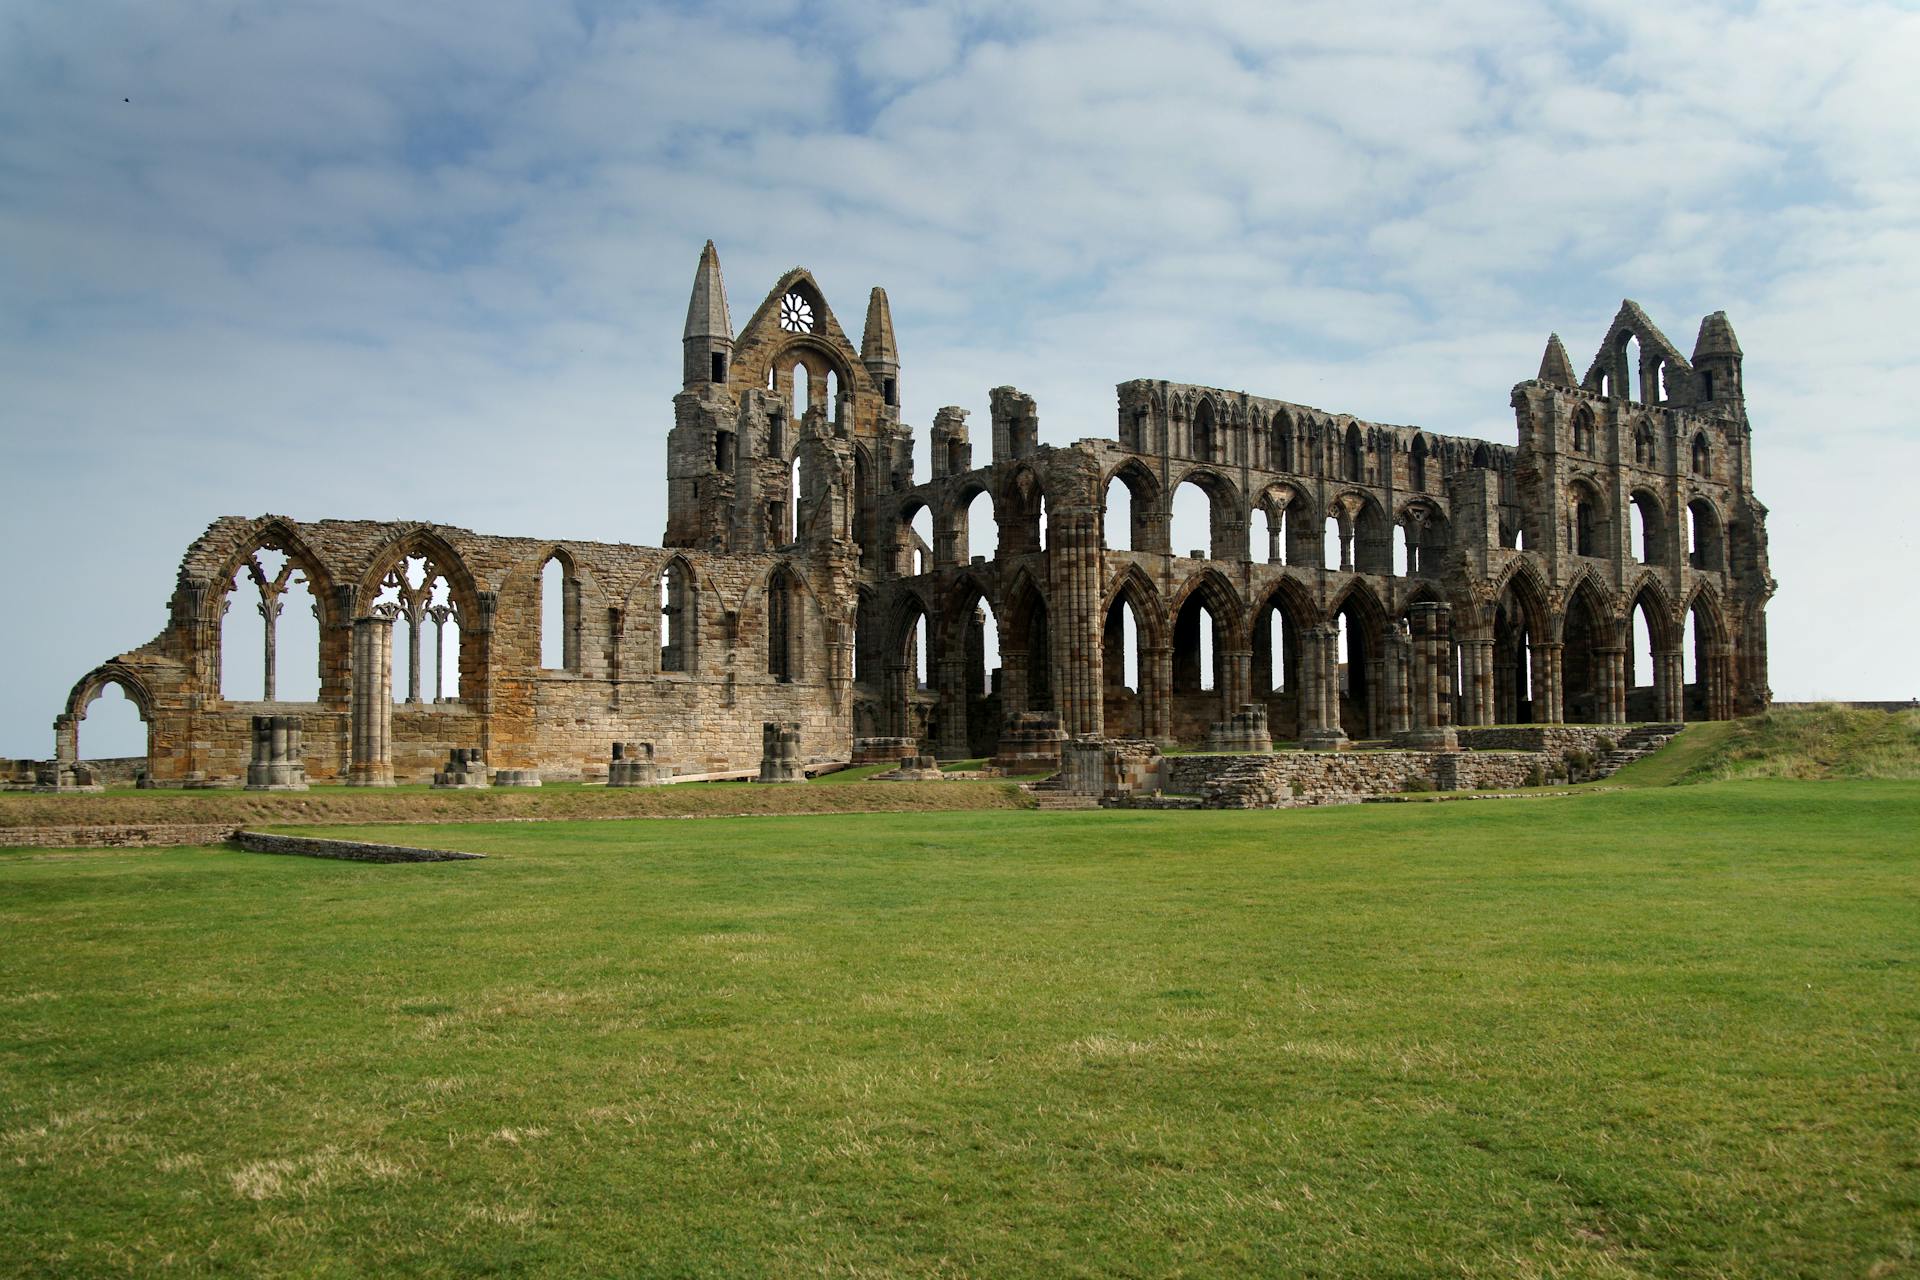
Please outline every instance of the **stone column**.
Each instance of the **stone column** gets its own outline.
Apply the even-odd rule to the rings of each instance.
[[[346,781],[348,786],[387,787],[394,785],[391,757],[391,727],[392,713],[391,672],[392,618],[362,617],[353,622],[351,697],[351,761]]]
[[[1249,648],[1226,648],[1222,655],[1222,667],[1224,702],[1227,707],[1239,707],[1253,700],[1252,687],[1252,653]]]
[[[1142,686],[1141,696],[1147,700],[1149,734],[1154,741],[1164,747],[1172,745],[1171,720],[1171,686],[1172,652],[1171,647],[1142,645],[1140,677]]]
[[[408,704],[421,704],[422,632],[425,612],[415,603],[409,602],[405,612],[408,630],[409,654],[408,689],[406,700]]]
[[[1407,739],[1408,745],[1427,750],[1456,750],[1457,736],[1453,727],[1453,645],[1451,635],[1451,605],[1423,601],[1410,607],[1412,723]]]
[[[936,755],[950,759],[966,759],[968,742],[967,701],[964,658],[943,655],[936,665],[934,675],[940,710],[940,720],[935,746]]]
[[[1463,722],[1470,725],[1489,725],[1495,723],[1494,672],[1494,642],[1490,639],[1473,638],[1460,641],[1464,657],[1463,664],[1467,683]]]
[[[1328,624],[1303,630],[1303,652],[1301,666],[1305,688],[1303,692],[1303,723],[1302,746],[1314,750],[1337,750],[1348,741],[1340,723],[1339,704],[1337,628]]]
[[[916,682],[916,673],[906,660],[892,657],[887,663],[884,685],[891,736],[903,738],[912,737],[917,740],[917,735],[910,731],[911,717],[908,711],[910,696]]]
[[[1677,649],[1659,650],[1654,657],[1654,671],[1656,690],[1656,715],[1662,722],[1677,723],[1684,721],[1684,665],[1682,652]]]
[[[1104,733],[1103,610],[1099,607],[1103,558],[1099,512],[1091,505],[1063,503],[1048,513],[1048,562],[1052,589],[1048,632],[1053,650],[1054,704],[1062,729],[1070,736]]]
[[[1601,719],[1603,723],[1622,724],[1626,722],[1627,683],[1626,668],[1626,651],[1623,647],[1595,649],[1595,655],[1601,679],[1602,701]]]
[[[444,677],[444,633],[446,623],[453,614],[452,608],[447,605],[437,605],[430,608],[428,612],[434,622],[436,639],[434,664],[436,696],[433,702],[440,703],[448,700],[444,693],[445,684]]]
[[[1398,742],[1404,742],[1411,726],[1411,668],[1414,661],[1413,644],[1408,632],[1401,623],[1390,624],[1383,636],[1382,680],[1385,727],[1386,734]]]
[[[1732,679],[1732,647],[1722,644],[1710,646],[1707,655],[1707,670],[1700,675],[1706,687],[1708,718],[1716,720],[1730,719],[1733,714]]]
[[[1564,723],[1561,661],[1564,647],[1561,642],[1542,642],[1530,645],[1533,708],[1532,717],[1534,723]]]
[[[270,702],[277,700],[277,621],[285,608],[278,589],[264,583],[259,586],[261,599],[256,606],[263,619],[263,699]]]
[[[78,762],[77,745],[77,719],[72,715],[63,713],[56,717],[53,723],[55,734],[55,762],[61,765],[71,765]]]

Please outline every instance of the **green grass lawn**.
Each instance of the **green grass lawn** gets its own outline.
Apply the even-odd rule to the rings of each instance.
[[[38,1275],[1117,1276],[1892,1276],[1920,1269],[1920,783],[1760,781],[1504,801],[1260,813],[990,812],[375,828],[384,838],[489,852],[486,862],[384,867],[208,850],[0,853],[0,1274]]]

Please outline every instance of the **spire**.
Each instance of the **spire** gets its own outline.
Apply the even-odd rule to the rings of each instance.
[[[1567,352],[1558,334],[1553,332],[1549,337],[1537,376],[1537,381],[1571,388],[1578,384]]]
[[[730,342],[733,336],[725,291],[717,251],[713,242],[708,240],[702,253],[693,286],[682,340],[718,338]]]
[[[897,371],[898,359],[888,300],[883,288],[875,287],[871,292],[864,328],[861,350],[862,359],[870,368],[883,365]]]
[[[1724,311],[1718,311],[1708,316],[1702,321],[1693,354],[1693,362],[1697,364],[1705,357],[1729,356],[1740,357],[1742,353],[1736,337]]]

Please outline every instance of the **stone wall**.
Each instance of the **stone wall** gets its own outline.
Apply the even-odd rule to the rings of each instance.
[[[1167,791],[1199,796],[1206,808],[1272,808],[1360,802],[1364,797],[1399,793],[1433,783],[1441,766],[1456,771],[1457,790],[1502,789],[1527,785],[1534,769],[1550,770],[1550,757],[1539,753],[1501,752],[1354,751],[1350,752],[1288,752],[1248,756],[1196,755],[1166,757],[1162,766]]]
[[[482,854],[313,837],[277,835],[241,830],[232,833],[231,841],[236,847],[250,852],[376,863],[423,863],[483,859]]]
[[[1458,730],[1460,745],[1472,751],[1513,751],[1542,753],[1557,762],[1569,751],[1599,753],[1599,739],[1606,738],[1617,744],[1627,731],[1625,726],[1561,725],[1537,725],[1463,728]]]
[[[0,848],[140,848],[222,844],[236,832],[235,823],[210,824],[153,823],[16,827],[0,827]]]

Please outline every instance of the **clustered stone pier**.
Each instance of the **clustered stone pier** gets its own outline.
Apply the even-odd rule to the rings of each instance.
[[[304,754],[302,717],[287,715],[257,715],[252,718],[253,757],[248,769],[246,789],[252,791],[303,791],[309,789],[303,760]]]

